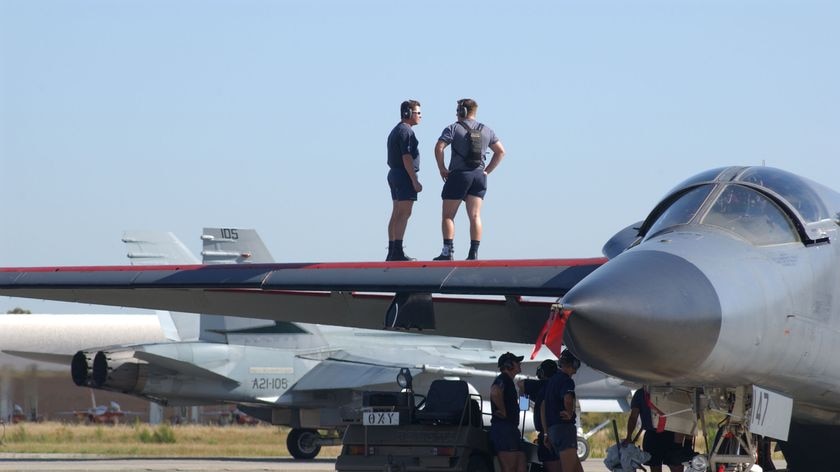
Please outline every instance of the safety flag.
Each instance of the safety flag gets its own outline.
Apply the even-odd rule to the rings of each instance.
[[[533,360],[543,345],[545,345],[558,357],[562,354],[563,336],[566,323],[572,311],[568,309],[562,309],[561,305],[556,304],[552,306],[550,314],[546,322],[542,328],[535,342],[535,346],[530,358]]]
[[[661,433],[665,431],[666,421],[667,421],[666,414],[655,405],[651,402],[650,394],[645,387],[644,394],[644,398],[648,407],[654,412],[658,415],[656,430],[657,433]]]

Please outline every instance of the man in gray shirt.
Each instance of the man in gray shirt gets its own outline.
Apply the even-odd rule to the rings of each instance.
[[[478,249],[482,234],[482,225],[480,215],[481,207],[487,187],[487,177],[501,162],[505,154],[503,145],[492,129],[476,121],[477,103],[470,98],[458,100],[456,112],[458,120],[444,129],[435,147],[435,156],[441,176],[445,182],[442,191],[442,224],[443,248],[441,254],[433,260],[452,260],[454,256],[454,237],[455,231],[454,218],[463,200],[466,204],[470,225],[471,242],[467,260],[478,259]],[[448,169],[444,162],[444,149],[451,144],[452,150]],[[488,147],[494,152],[490,160],[487,164],[485,155]]]

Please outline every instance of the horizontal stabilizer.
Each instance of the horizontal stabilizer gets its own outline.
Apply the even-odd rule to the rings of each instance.
[[[204,378],[229,384],[239,385],[241,383],[224,375],[218,374],[210,370],[198,366],[194,364],[158,355],[143,351],[136,351],[134,357],[154,365],[175,371],[183,375]]]
[[[59,354],[35,352],[10,350],[2,350],[3,353],[23,358],[41,362],[47,362],[69,366],[73,358],[73,354]]]

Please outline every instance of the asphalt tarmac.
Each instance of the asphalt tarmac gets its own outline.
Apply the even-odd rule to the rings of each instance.
[[[121,458],[84,455],[54,454],[24,454],[0,452],[0,471],[104,471],[127,472],[186,471],[218,472],[309,471],[329,472],[335,470],[335,458],[316,459],[311,461],[300,461],[289,458],[265,458],[261,457],[247,458]],[[603,465],[603,459],[589,459],[583,463],[584,472],[611,472]],[[776,467],[780,468],[777,472],[784,472],[785,461],[776,461]]]
[[[115,458],[81,455],[53,454],[21,454],[0,452],[0,471],[108,471],[131,472],[168,471],[191,471],[214,472],[228,471],[245,472],[278,471],[317,471],[324,472],[333,471],[335,467],[335,459],[318,459],[310,461],[300,461],[284,458],[237,458],[233,459],[217,458]],[[584,472],[609,472],[601,459],[589,459],[584,464]]]

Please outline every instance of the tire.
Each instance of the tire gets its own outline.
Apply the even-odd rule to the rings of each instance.
[[[295,459],[304,459],[306,460],[315,458],[319,453],[322,447],[315,442],[321,437],[316,430],[308,429],[299,429],[295,428],[290,431],[287,437],[286,445],[289,452]]]
[[[577,456],[581,462],[585,461],[589,457],[590,451],[590,447],[588,441],[584,438],[578,435],[577,440]]]
[[[491,472],[492,470],[488,458],[480,454],[474,454],[470,456],[467,466],[467,472]]]

